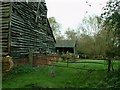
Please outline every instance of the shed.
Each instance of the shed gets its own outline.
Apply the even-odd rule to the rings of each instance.
[[[2,30],[0,33],[2,33],[2,36],[0,36],[0,47],[2,48],[2,52],[0,52],[3,57],[9,54],[11,56],[14,58],[17,58],[26,57],[26,55],[28,55],[30,49],[32,49],[34,55],[41,53],[50,53],[55,52],[55,42],[56,42],[51,29],[47,16],[47,9],[46,4],[44,0],[41,0],[41,2],[6,2],[2,1],[0,7],[1,11],[0,14],[2,15],[0,20],[2,28]]]
[[[60,53],[64,52],[65,54],[68,50],[68,52],[73,53],[75,54],[76,52],[76,40],[57,40],[56,43],[56,51],[58,51]]]

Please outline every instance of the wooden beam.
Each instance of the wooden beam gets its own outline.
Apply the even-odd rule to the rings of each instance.
[[[10,4],[9,8],[10,6],[9,11],[10,15],[9,22],[10,20],[9,24],[9,28],[8,37],[8,53],[10,56],[11,48],[11,21],[12,9],[12,3],[10,3]]]

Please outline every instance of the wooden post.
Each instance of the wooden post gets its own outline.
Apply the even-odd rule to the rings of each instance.
[[[67,68],[68,66],[69,61],[67,57]]]
[[[9,29],[8,34],[8,53],[10,56],[11,52],[11,30],[12,32],[11,25],[11,21],[12,9],[12,3],[10,3],[9,14],[10,12],[9,21],[9,27],[8,31]]]
[[[72,49],[74,50],[74,54],[76,54],[75,47]]]
[[[33,64],[33,49],[30,48],[29,51],[29,62],[32,67]]]
[[[67,58],[67,66],[68,68],[69,60],[69,53],[68,50],[66,54],[67,54],[66,58],[67,56],[66,60]]]
[[[40,2],[38,2],[38,4],[36,14],[35,22],[37,22],[37,18],[39,17],[39,10]]]
[[[114,71],[113,62],[112,60],[111,63],[112,71]]]
[[[111,61],[112,60],[108,59],[108,72],[112,71],[111,70]]]

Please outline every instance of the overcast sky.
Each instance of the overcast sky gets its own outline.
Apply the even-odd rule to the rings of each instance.
[[[99,15],[103,12],[102,7],[105,6],[105,5],[108,0],[46,0],[46,4],[48,9],[48,18],[53,16],[54,17],[56,18],[56,21],[60,23],[61,24],[62,24],[61,32],[64,33],[67,28],[69,27],[74,29],[77,28],[77,27],[85,16],[92,15]]]

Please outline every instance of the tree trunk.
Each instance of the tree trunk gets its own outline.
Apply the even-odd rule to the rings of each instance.
[[[112,70],[113,71],[114,71],[113,62],[113,60],[111,64]]]
[[[112,71],[111,70],[111,59],[108,59],[108,72]]]

